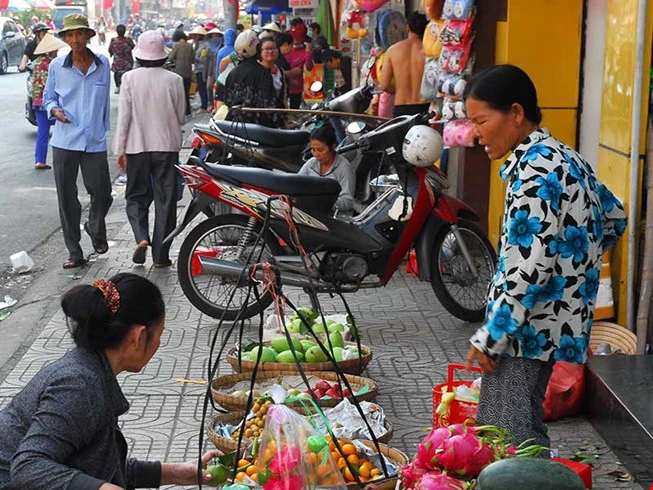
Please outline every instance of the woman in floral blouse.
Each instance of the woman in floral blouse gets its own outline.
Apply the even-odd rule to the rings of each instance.
[[[57,50],[67,46],[64,42],[60,40],[51,34],[46,33],[34,51],[35,58],[33,62],[32,75],[32,104],[37,122],[37,134],[35,152],[35,163],[34,168],[40,170],[49,169],[52,167],[47,164],[47,154],[50,128],[54,123],[54,119],[50,119],[43,104],[43,92],[46,84],[50,62],[57,56]]]
[[[135,46],[134,42],[130,37],[125,37],[126,27],[124,24],[119,24],[116,28],[117,36],[111,40],[109,48],[109,53],[113,58],[111,69],[114,73],[114,80],[116,87],[116,93],[120,92],[121,81],[123,74],[132,69],[134,63],[132,53]]]
[[[540,126],[541,118],[535,87],[527,74],[515,66],[498,65],[479,73],[469,83],[465,92],[467,114],[475,126],[476,136],[490,158],[494,160],[510,154],[499,173],[507,185],[502,233],[499,248],[499,267],[489,289],[487,319],[472,337],[467,363],[478,362],[484,371],[477,417],[478,424],[493,424],[510,430],[517,444],[533,437],[537,444],[549,446],[542,405],[554,361],[585,363],[598,286],[602,254],[619,239],[625,229],[626,221],[622,205],[598,179],[590,165],[574,150],[552,136],[546,128]]]

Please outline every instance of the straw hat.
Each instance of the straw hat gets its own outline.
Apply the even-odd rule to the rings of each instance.
[[[141,60],[150,61],[155,61],[167,58],[168,52],[166,49],[163,37],[158,31],[147,31],[139,37],[133,53],[133,56]]]
[[[271,31],[275,32],[280,33],[282,32],[278,25],[275,22],[271,22],[267,24],[263,26],[262,25],[262,30],[265,31]]]
[[[216,27],[213,28],[207,32],[207,35],[216,34],[224,35],[222,34],[224,34],[221,30]]]
[[[60,49],[68,47],[68,45],[50,33],[46,33],[37,46],[34,52],[35,55],[38,55],[55,51],[57,51]]]
[[[81,14],[70,14],[64,17],[63,26],[58,33],[61,36],[62,33],[70,31],[83,29],[87,30],[91,32],[94,37],[96,33],[95,30],[89,27],[88,18]]]
[[[189,37],[191,35],[199,35],[203,36],[207,35],[207,32],[205,28],[200,25],[197,25],[193,30],[188,33]]]

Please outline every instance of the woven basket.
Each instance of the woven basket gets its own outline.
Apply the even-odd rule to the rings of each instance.
[[[235,397],[230,394],[225,392],[239,382],[251,379],[251,373],[243,373],[221,376],[212,382],[211,390],[214,401],[227,410],[232,411],[245,410],[247,403],[247,397]],[[377,395],[377,385],[372,379],[351,375],[345,375],[346,379],[352,387],[353,392],[357,391],[367,384],[370,390],[366,393],[355,397],[359,402],[364,401],[371,401],[375,399]],[[298,372],[288,371],[257,371],[257,381],[261,381],[276,378],[281,378],[285,376],[297,376]],[[327,381],[334,382],[338,380],[337,374],[333,372],[315,372],[311,371],[308,375],[320,378]],[[336,406],[342,400],[333,398],[318,401],[318,405],[324,408]],[[294,408],[304,406],[300,403],[296,402],[288,405]]]
[[[361,344],[361,353],[360,366],[358,358],[337,362],[337,364],[343,373],[358,375],[363,371],[372,359],[372,353],[370,347]],[[242,359],[239,367],[239,361],[237,355],[237,347],[232,347],[228,352],[226,357],[227,361],[237,373],[252,372],[255,366],[255,362],[250,360]],[[259,364],[259,370],[268,371],[285,371],[298,372],[297,364],[291,363],[266,362]],[[335,371],[331,362],[322,362],[320,363],[302,363],[303,370],[307,372],[322,371]],[[345,342],[345,345],[356,346],[356,344],[351,342]],[[264,345],[270,345],[270,342],[264,342]]]
[[[216,433],[213,429],[214,425],[218,422],[222,422],[231,425],[236,425],[242,422],[245,415],[245,410],[217,415],[207,424],[206,431],[207,436],[217,448],[226,453],[237,450],[238,445],[238,441],[231,438],[224,437]],[[384,435],[377,438],[380,443],[387,443],[392,439],[393,431],[392,425],[386,418],[384,425],[387,431]],[[243,437],[241,450],[247,447],[251,444],[252,440]]]
[[[626,328],[612,322],[595,321],[592,326],[589,345],[593,352],[603,343],[608,343],[611,347],[613,351],[619,348],[625,354],[635,354],[637,345],[637,339],[635,335]]]
[[[387,444],[380,443],[379,445],[381,454],[387,457],[392,462],[399,467],[403,466],[409,463],[409,457],[403,452],[385,445]],[[366,483],[364,488],[372,490],[391,490],[396,487],[396,483],[399,477],[399,473],[395,474],[395,475],[371,481]],[[376,450],[375,444],[371,441],[361,440],[360,442],[373,449]],[[354,482],[346,484],[348,488],[360,488],[358,484]],[[351,442],[341,438],[338,442],[342,443]]]

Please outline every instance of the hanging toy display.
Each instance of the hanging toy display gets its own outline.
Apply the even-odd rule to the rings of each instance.
[[[346,12],[344,19],[346,23],[346,29],[345,34],[348,39],[360,39],[366,37],[368,34],[368,29],[364,26],[366,25],[365,12],[359,9]]]
[[[390,1],[388,0],[352,0],[352,3],[355,8],[362,10],[368,13],[372,13],[374,12],[384,5]]]
[[[469,19],[473,16],[474,6],[474,0],[445,0],[442,10],[442,18],[453,20],[465,20]]]
[[[444,22],[442,19],[430,21],[425,30],[422,41],[424,54],[426,58],[437,58],[440,54],[442,46],[440,39],[440,35]]]
[[[378,16],[375,33],[375,41],[378,47],[386,50],[391,46],[407,38],[407,25],[406,20],[403,14],[396,10],[387,10]]]

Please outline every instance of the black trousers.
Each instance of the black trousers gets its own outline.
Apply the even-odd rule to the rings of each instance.
[[[183,83],[186,101],[186,115],[191,115],[190,93],[190,85],[191,87],[192,78],[183,78]]]
[[[83,259],[83,252],[79,243],[81,238],[80,225],[82,208],[78,198],[77,180],[79,169],[81,168],[84,185],[90,197],[90,204],[88,226],[95,239],[106,242],[106,229],[105,218],[112,203],[110,178],[106,151],[90,153],[61,149],[53,146],[53,168],[58,200],[60,218],[65,244],[69,252],[69,259],[74,260]]]
[[[302,93],[298,93],[300,94],[289,94],[288,98],[289,100],[289,104],[291,109],[299,109],[301,105],[302,99]]]
[[[126,212],[137,243],[146,240],[150,242],[152,249],[152,256],[155,263],[166,263],[169,259],[170,245],[162,245],[164,238],[176,227],[176,214],[177,192],[176,170],[174,166],[178,163],[178,152],[144,152],[137,154],[127,154]],[[149,230],[149,207],[154,200],[155,210],[154,228],[151,240]]]

